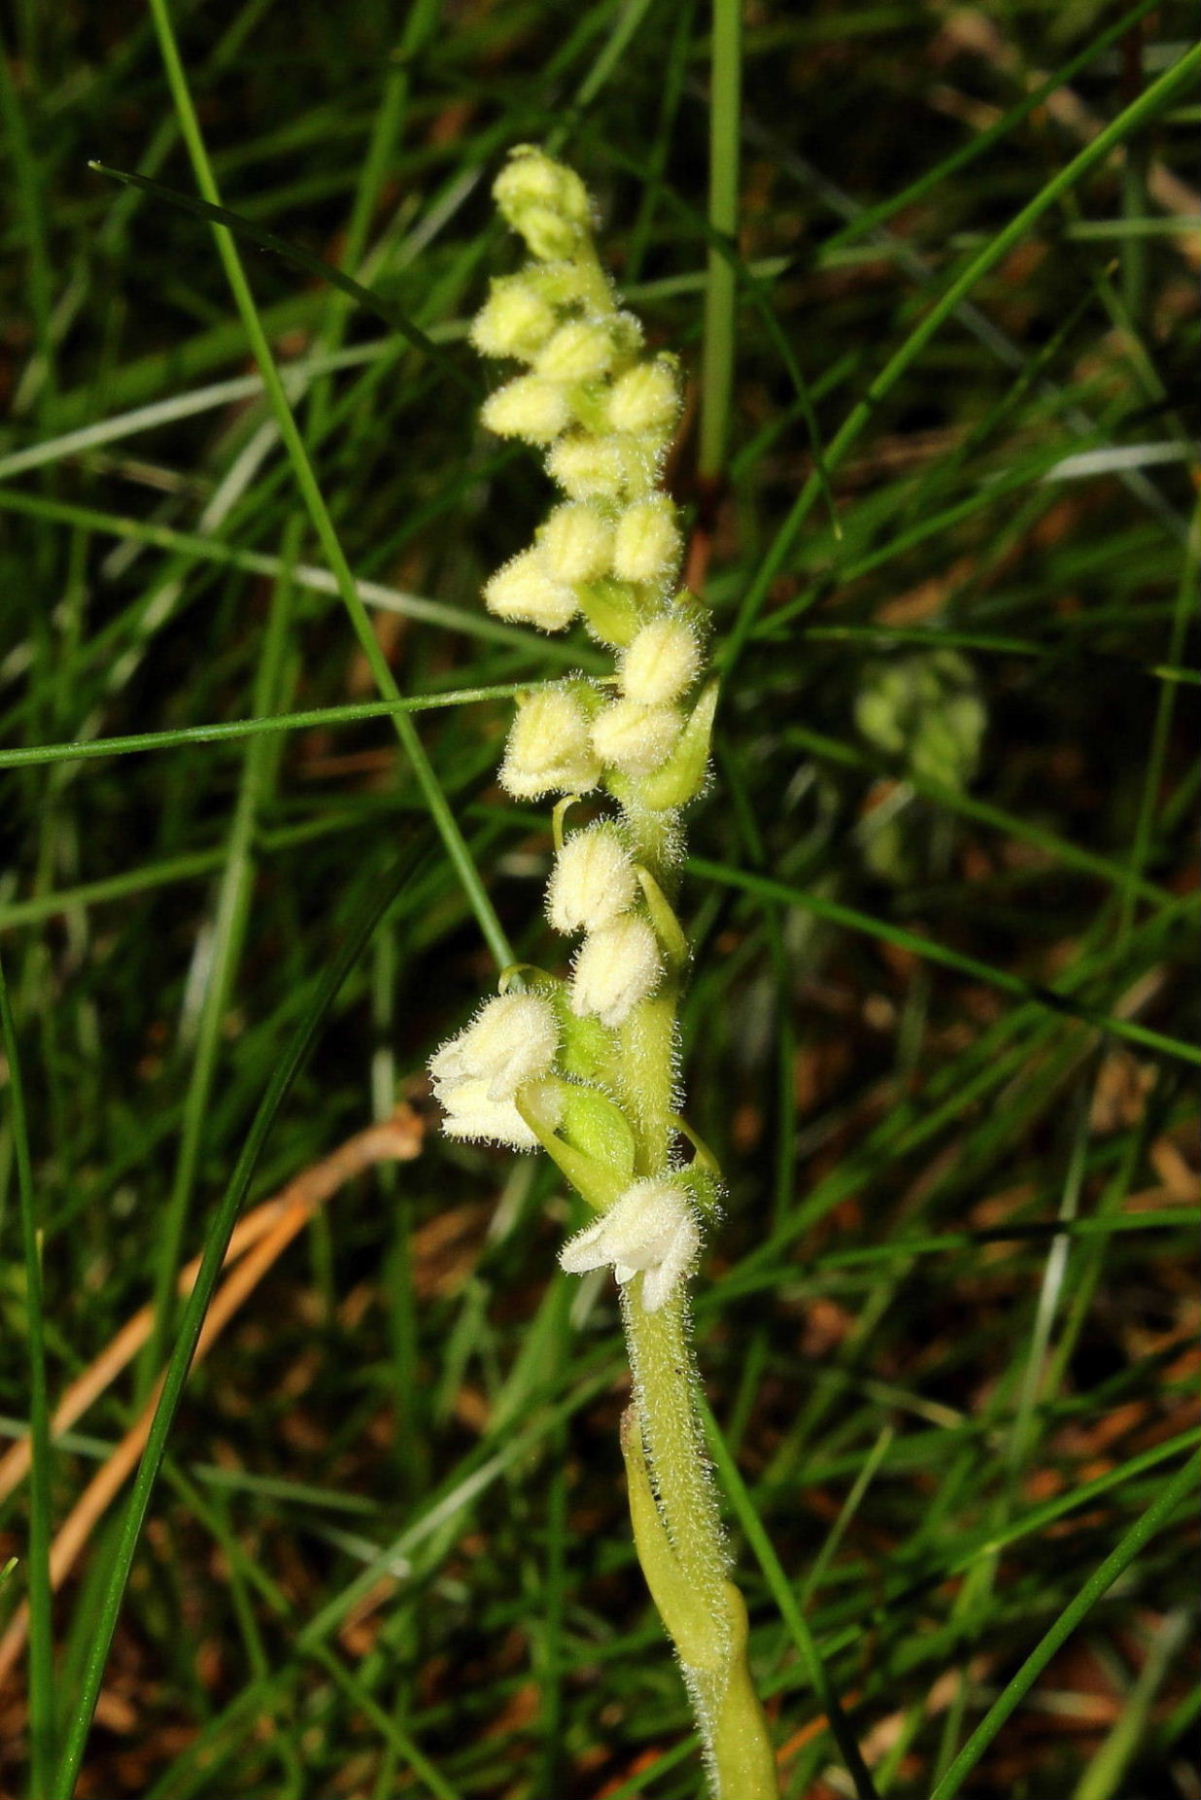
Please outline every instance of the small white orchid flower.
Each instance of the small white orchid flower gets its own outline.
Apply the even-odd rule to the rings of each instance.
[[[597,715],[592,728],[592,745],[602,762],[632,776],[645,775],[658,768],[666,759],[676,744],[684,725],[683,715],[673,706],[649,706],[627,697],[612,702]]]
[[[658,940],[650,924],[638,914],[625,914],[610,924],[588,934],[575,959],[570,1003],[577,1016],[597,1015],[605,1025],[613,1029],[622,1024],[634,1007],[654,991],[664,971]]]
[[[684,619],[666,614],[645,624],[620,656],[619,673],[623,692],[627,699],[646,706],[661,706],[676,701],[695,682],[700,666],[700,649],[695,631]]]
[[[521,1086],[550,1072],[559,1044],[559,1027],[552,1005],[536,994],[503,994],[487,1002],[470,1025],[440,1048],[429,1067],[436,1084],[454,1084],[470,1078],[484,1080],[489,1102],[512,1100]]]
[[[668,1179],[654,1178],[635,1182],[599,1220],[570,1239],[560,1253],[560,1264],[567,1273],[581,1273],[612,1264],[617,1282],[625,1285],[640,1271],[644,1276],[640,1300],[646,1313],[656,1312],[667,1302],[694,1264],[700,1245],[700,1232],[695,1213],[680,1185]]]
[[[520,705],[512,724],[499,778],[506,790],[516,798],[535,798],[552,791],[584,793],[597,785],[603,767],[590,741],[590,719],[575,692],[566,684],[552,684],[528,696]]]
[[[634,863],[614,827],[603,823],[570,835],[556,859],[547,894],[547,913],[553,927],[567,936],[578,930],[595,931],[614,922],[633,906],[639,895]]]
[[[666,576],[677,562],[682,550],[682,539],[675,515],[676,509],[667,496],[657,495],[650,499],[636,502],[625,510],[617,521],[613,555],[613,570],[620,579],[636,582],[655,582]]]
[[[546,631],[560,630],[570,623],[578,609],[578,599],[574,590],[548,572],[537,550],[528,550],[517,555],[492,575],[484,586],[483,597],[487,609],[498,617],[532,624]]]

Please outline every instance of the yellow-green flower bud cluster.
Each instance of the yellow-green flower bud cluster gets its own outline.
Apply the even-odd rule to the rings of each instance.
[[[451,1135],[487,1137],[519,1148],[541,1141],[609,1223],[573,1241],[563,1266],[580,1270],[611,1262],[623,1283],[641,1273],[642,1305],[655,1311],[689,1272],[699,1241],[697,1215],[684,1187],[671,1178],[633,1182],[630,1126],[612,1096],[620,1032],[679,972],[687,945],[660,883],[680,852],[679,813],[704,782],[715,689],[698,690],[704,659],[699,606],[678,584],[684,544],[677,509],[662,485],[662,471],[681,408],[675,359],[645,351],[639,323],[624,311],[592,248],[590,200],[578,177],[535,148],[520,148],[493,188],[500,210],[525,240],[532,259],[519,273],[496,280],[470,334],[480,353],[524,365],[486,401],[481,418],[491,432],[538,445],[562,495],[526,547],[487,580],[483,601],[497,617],[556,632],[578,622],[616,654],[613,675],[598,681],[579,675],[531,690],[518,704],[499,773],[503,787],[518,800],[609,792],[618,812],[556,839],[558,848],[547,891],[547,917],[556,931],[580,938],[567,982],[539,975],[536,994],[500,996],[431,1065]]]

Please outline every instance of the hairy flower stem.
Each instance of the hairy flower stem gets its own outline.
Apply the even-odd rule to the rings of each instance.
[[[641,1305],[641,1277],[622,1287],[622,1311],[635,1397],[622,1433],[637,1554],[667,1632],[675,1644],[700,1725],[712,1781],[719,1800],[773,1800],[779,1791],[767,1723],[753,1687],[748,1666],[746,1612],[740,1595],[728,1578],[730,1560],[721,1525],[719,1503],[696,1403],[699,1376],[683,1291],[654,1312]],[[622,1030],[622,1083],[628,1110],[636,1119],[636,1168],[652,1176],[667,1172],[671,1139],[676,993],[674,989],[640,1005]]]

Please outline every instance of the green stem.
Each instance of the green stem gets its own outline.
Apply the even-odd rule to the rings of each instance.
[[[622,1288],[622,1306],[636,1399],[622,1431],[636,1546],[650,1592],[676,1648],[698,1720],[717,1800],[774,1800],[779,1792],[770,1732],[750,1676],[746,1608],[728,1576],[729,1554],[722,1530],[716,1488],[705,1452],[697,1404],[699,1378],[682,1295],[652,1314],[642,1307],[640,1278]]]
[[[709,250],[705,302],[699,466],[701,476],[713,481],[723,473],[734,360],[735,266],[725,246],[736,247],[738,212],[742,0],[715,0],[713,15],[713,48],[710,106],[709,224],[724,242],[720,249],[715,243]]]
[[[622,1430],[636,1548],[655,1604],[677,1651],[698,1720],[718,1800],[772,1800],[779,1793],[768,1726],[752,1685],[747,1659],[747,1619],[743,1600],[728,1578],[730,1559],[722,1528],[718,1495],[706,1451],[698,1403],[699,1377],[684,1295],[679,1292],[658,1311],[647,1312],[642,1303],[642,1277],[622,1286],[622,1311],[633,1378],[634,1404]],[[637,1174],[646,1177],[668,1174],[674,1133],[678,980],[669,980],[657,995],[637,1006],[621,1030],[618,1072],[623,1106],[634,1130]]]

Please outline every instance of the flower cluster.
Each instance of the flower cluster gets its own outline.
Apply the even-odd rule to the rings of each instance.
[[[521,272],[496,280],[471,332],[478,351],[522,365],[486,402],[481,419],[492,432],[538,445],[561,496],[527,547],[492,575],[483,602],[496,616],[554,633],[578,623],[615,654],[614,672],[602,681],[578,675],[529,691],[518,704],[500,770],[501,784],[516,798],[608,796],[614,808],[564,837],[556,810],[557,853],[547,893],[547,916],[557,932],[581,936],[568,981],[540,974],[532,992],[502,994],[436,1056],[432,1070],[450,1134],[524,1148],[545,1147],[603,1218],[564,1249],[563,1266],[577,1271],[611,1262],[622,1284],[641,1274],[641,1304],[652,1312],[664,1303],[690,1268],[700,1244],[695,1189],[668,1161],[666,1148],[635,1144],[639,1127],[623,1055],[647,1005],[672,996],[687,946],[664,891],[679,859],[679,814],[705,782],[716,686],[702,687],[705,618],[698,602],[678,585],[683,540],[677,509],[662,485],[663,466],[682,406],[675,359],[646,351],[639,322],[624,310],[592,247],[592,205],[579,177],[535,148],[520,147],[493,187],[499,208],[531,253]],[[633,1180],[635,1161],[661,1173]]]

